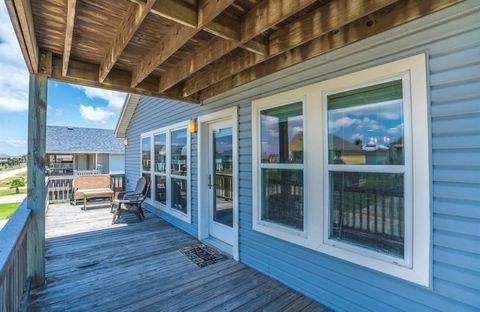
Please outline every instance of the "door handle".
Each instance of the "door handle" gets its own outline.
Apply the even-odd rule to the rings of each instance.
[[[209,174],[208,179],[208,185],[209,189],[213,189],[211,188],[216,186],[216,184],[214,183],[212,183],[212,176],[213,175]]]
[[[212,184],[212,176],[210,173],[208,176],[208,185],[209,189],[211,189],[213,185]]]

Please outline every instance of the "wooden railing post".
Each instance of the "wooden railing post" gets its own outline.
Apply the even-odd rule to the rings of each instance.
[[[38,74],[30,74],[29,99],[28,128],[28,189],[27,206],[32,212],[32,219],[28,236],[28,273],[31,278],[34,286],[42,285],[45,281],[45,179],[46,157],[46,124],[47,102],[47,76]]]

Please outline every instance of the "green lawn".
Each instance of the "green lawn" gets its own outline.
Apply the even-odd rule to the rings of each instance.
[[[7,189],[0,189],[0,196],[4,196],[15,195],[17,194],[15,188],[9,188]],[[20,188],[18,194],[25,194],[27,192],[27,188],[26,187],[24,188]]]
[[[0,220],[7,219],[11,216],[18,207],[21,204],[19,203],[10,203],[6,204],[0,204]]]
[[[0,188],[6,187],[10,187],[10,184],[12,180],[16,178],[20,178],[23,177],[26,182],[27,180],[27,173],[25,172],[20,174],[19,174],[9,178],[2,180],[0,180]]]

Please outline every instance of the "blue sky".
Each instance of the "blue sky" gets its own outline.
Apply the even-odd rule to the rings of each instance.
[[[27,112],[28,104],[28,90],[29,74],[27,70],[5,6],[4,1],[0,1],[0,123],[0,154],[4,153],[12,155],[26,154],[27,126],[28,116]],[[48,101],[47,124],[52,125],[76,126],[114,129],[119,113],[126,94],[105,90],[71,85],[50,80],[48,88]]]

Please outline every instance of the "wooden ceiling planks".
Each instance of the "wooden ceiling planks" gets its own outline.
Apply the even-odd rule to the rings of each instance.
[[[29,70],[34,73],[38,68],[37,62],[41,52],[41,71],[54,79],[87,85],[147,95],[181,99],[194,102],[207,99],[228,90],[334,49],[344,46],[461,1],[461,0],[293,0],[286,1],[274,0],[115,0],[5,0]],[[26,18],[29,4],[31,4],[31,21]],[[44,59],[51,59],[50,66],[44,64]]]

